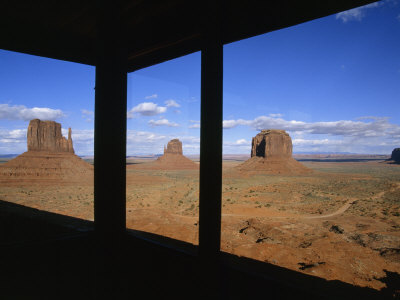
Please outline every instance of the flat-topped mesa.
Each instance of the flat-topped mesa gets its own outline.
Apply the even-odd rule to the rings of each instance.
[[[59,152],[63,152],[74,153],[74,152],[71,134],[71,128],[69,128],[68,135],[68,139],[62,136],[61,129],[61,124],[54,121],[42,121],[38,119],[32,119],[29,124],[27,134],[27,145],[28,151],[38,151]]]
[[[269,129],[267,130],[263,130],[254,137],[253,136],[252,142],[251,157],[258,156],[256,157],[271,158],[281,158],[283,159],[292,157],[292,142],[290,136],[285,130]]]
[[[239,165],[235,167],[235,169],[243,172],[255,172],[269,174],[288,174],[295,175],[313,172],[292,157],[292,147],[293,149],[291,138],[284,130],[269,129],[267,130],[263,130],[252,139],[252,143],[251,158]]]
[[[164,146],[164,155],[158,157],[154,163],[147,166],[144,168],[157,169],[173,170],[188,169],[198,169],[199,165],[183,155],[182,146],[182,142],[177,139],[173,139],[168,142],[167,147]]]
[[[164,146],[164,154],[178,154],[182,155],[183,154],[182,147],[182,142],[177,139],[172,139],[172,140],[168,142],[167,147]]]

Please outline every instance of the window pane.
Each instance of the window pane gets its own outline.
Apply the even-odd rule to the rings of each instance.
[[[127,171],[127,228],[138,230],[197,244],[198,236],[199,158],[200,87],[200,54],[196,53],[128,74],[128,80]]]
[[[31,219],[48,217],[69,226],[76,221],[66,218],[57,219],[45,211],[89,220],[93,220],[93,168],[92,164],[93,148],[94,67],[0,50],[0,200],[3,216],[7,217],[14,213],[30,215]],[[45,235],[46,229],[37,234]],[[25,236],[29,239],[34,235]]]
[[[400,147],[399,59],[400,43],[399,8],[387,2],[335,15],[225,46],[224,51],[224,159],[222,226],[222,250],[331,280],[338,280],[357,285],[380,289],[386,285],[381,279],[389,272],[400,272],[399,256],[400,242],[400,166],[387,161],[393,149]]]

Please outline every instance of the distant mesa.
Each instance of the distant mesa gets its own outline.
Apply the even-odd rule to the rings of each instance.
[[[173,139],[168,142],[167,146],[164,146],[164,154],[151,163],[145,164],[129,165],[128,168],[138,169],[168,170],[183,170],[198,169],[199,165],[193,161],[183,155],[182,146],[182,142],[177,139]]]
[[[166,147],[164,145],[164,155],[158,158],[154,163],[155,167],[162,169],[198,169],[199,165],[183,155],[182,146],[182,142],[177,139],[173,139],[169,141]]]
[[[399,164],[400,164],[400,148],[395,148],[392,152],[391,157],[390,161],[391,160],[396,163]]]
[[[60,183],[75,182],[93,184],[93,166],[83,160],[74,154],[71,128],[69,128],[68,139],[62,136],[61,129],[61,124],[53,121],[42,121],[38,119],[30,120],[27,132],[27,151],[4,164],[0,165],[0,183],[29,183],[55,184]]]
[[[177,139],[172,139],[172,140],[168,142],[167,147],[164,146],[164,155],[167,154],[176,154],[183,155],[182,146],[182,142]]]
[[[313,172],[292,157],[292,141],[288,133],[284,130],[270,129],[266,130],[263,130],[255,136],[252,140],[251,158],[235,168],[241,171],[252,171],[273,174],[303,174]]]

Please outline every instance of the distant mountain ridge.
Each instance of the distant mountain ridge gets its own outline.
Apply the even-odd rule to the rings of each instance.
[[[0,158],[13,158],[18,156],[20,154],[0,154]]]

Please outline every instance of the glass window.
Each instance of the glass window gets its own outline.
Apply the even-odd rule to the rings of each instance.
[[[400,39],[399,7],[388,1],[381,2],[228,45],[224,47],[224,165],[222,208],[222,250],[331,280],[338,280],[357,285],[381,289],[386,285],[381,279],[389,272],[400,272],[399,258],[400,218],[400,166],[388,160],[394,148],[400,147],[399,86],[400,72]]]
[[[198,243],[199,172],[200,120],[200,53],[196,53],[128,74],[127,166],[127,228],[184,241],[194,244]]]
[[[29,213],[32,217],[49,215],[48,212],[89,220],[93,220],[93,168],[92,164],[93,154],[94,84],[94,67],[1,50],[0,55],[0,199],[3,213],[19,211]],[[64,219],[61,223],[72,222],[72,219]]]

